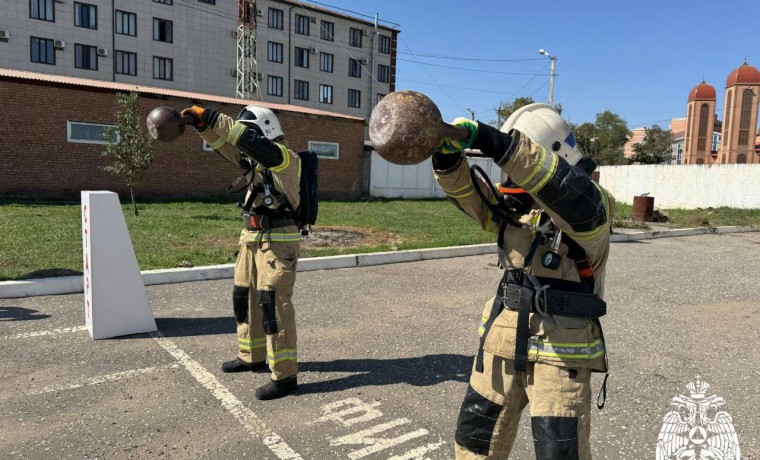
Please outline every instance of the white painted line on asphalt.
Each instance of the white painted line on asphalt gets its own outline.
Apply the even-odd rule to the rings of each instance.
[[[403,443],[409,440],[423,436],[429,433],[428,429],[421,428],[411,432],[392,438],[380,438],[373,436],[395,427],[411,423],[411,420],[406,418],[401,418],[375,426],[365,430],[330,440],[330,446],[353,445],[367,445],[367,447],[351,452],[348,455],[351,460],[356,460]]]
[[[12,339],[19,339],[28,338],[67,333],[83,331],[87,330],[86,326],[77,326],[75,327],[60,328],[49,330],[37,331],[17,334],[8,336],[0,337],[0,340],[5,339],[7,340]]]
[[[141,375],[149,374],[163,369],[180,366],[176,363],[166,365],[150,367],[125,371],[96,377],[75,383],[63,384],[46,387],[31,391],[25,394],[31,395],[70,390],[86,386],[97,385],[108,382],[116,382],[123,379]]]
[[[252,411],[239,400],[225,387],[219,382],[217,378],[181,349],[172,341],[165,337],[160,331],[151,335],[156,341],[205,388],[216,398],[221,402],[222,406],[242,424],[250,434],[261,438],[265,446],[280,459],[302,459],[301,455],[296,452],[278,435],[273,431]]]
[[[430,443],[424,446],[419,447],[399,455],[388,458],[387,460],[428,460],[424,455],[428,453],[436,450],[446,444],[446,441],[440,441],[435,443]]]

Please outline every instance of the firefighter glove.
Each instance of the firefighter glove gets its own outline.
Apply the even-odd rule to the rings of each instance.
[[[436,149],[436,152],[447,154],[457,153],[471,147],[477,135],[478,129],[478,123],[474,121],[461,117],[457,117],[452,123],[453,125],[467,128],[470,134],[467,140],[460,140],[452,138],[443,138]]]
[[[197,106],[191,106],[193,107],[184,109],[180,112],[182,119],[182,121],[186,124],[192,125],[195,129],[200,130],[204,129],[208,125],[202,120],[204,113],[204,108]]]

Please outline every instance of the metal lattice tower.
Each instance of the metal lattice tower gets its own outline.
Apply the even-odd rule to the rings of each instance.
[[[261,99],[261,95],[257,79],[256,46],[256,5],[255,0],[238,0],[238,19],[236,33],[237,42],[236,91],[236,97],[246,99]]]

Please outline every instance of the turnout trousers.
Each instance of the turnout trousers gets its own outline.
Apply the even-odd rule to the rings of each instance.
[[[531,426],[537,460],[583,460],[591,458],[589,441],[591,396],[590,385],[590,369],[572,369],[529,361],[526,373],[517,373],[514,369],[514,361],[485,351],[483,355],[483,372],[478,372],[474,366],[465,398],[462,405],[457,423],[455,452],[457,459],[507,459],[513,446],[521,414],[526,405],[530,404]]]
[[[268,362],[272,380],[282,380],[297,374],[297,341],[295,315],[292,299],[300,243],[296,240],[283,242],[257,241],[241,242],[235,267],[233,295],[234,314],[237,324],[238,356],[241,361],[248,363]]]

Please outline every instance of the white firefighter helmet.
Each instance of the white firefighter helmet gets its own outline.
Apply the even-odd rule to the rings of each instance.
[[[548,151],[552,151],[559,156],[563,158],[571,165],[576,165],[583,157],[576,144],[576,140],[569,124],[550,105],[541,103],[534,103],[522,107],[515,111],[502,126],[501,131],[506,133],[514,129],[528,136],[532,141],[537,143]]]
[[[277,117],[271,109],[255,105],[249,105],[240,112],[237,117],[237,121],[249,125],[253,125],[259,128],[264,137],[272,141],[285,136]]]

